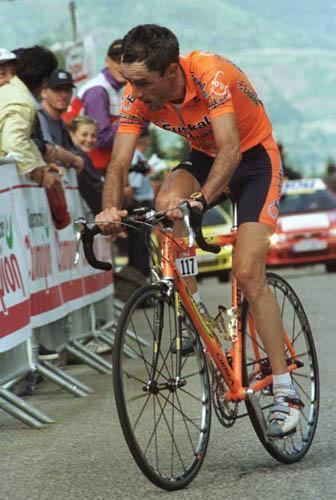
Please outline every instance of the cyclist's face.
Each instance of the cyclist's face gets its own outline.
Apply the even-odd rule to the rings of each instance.
[[[126,79],[132,86],[132,93],[135,98],[145,103],[148,108],[152,111],[162,108],[164,104],[172,99],[176,73],[175,68],[168,67],[168,68],[162,77],[158,71],[149,71],[144,62],[136,62],[132,63],[121,63],[121,69],[123,74]]]

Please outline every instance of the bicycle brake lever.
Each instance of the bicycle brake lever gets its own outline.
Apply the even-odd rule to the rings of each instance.
[[[179,207],[182,210],[183,214],[183,219],[186,226],[188,230],[188,247],[192,247],[196,244],[196,240],[193,228],[192,227],[190,221],[190,205],[186,202],[182,202]]]

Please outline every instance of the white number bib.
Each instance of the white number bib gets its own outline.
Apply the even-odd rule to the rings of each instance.
[[[198,273],[198,267],[197,260],[196,256],[186,256],[188,257],[177,258],[175,261],[176,266],[182,276],[190,276],[197,275]]]

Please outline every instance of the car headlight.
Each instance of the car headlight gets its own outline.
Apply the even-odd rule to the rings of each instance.
[[[271,236],[270,241],[271,245],[273,246],[279,243],[284,243],[287,239],[286,235],[282,233],[275,233]]]
[[[329,229],[329,236],[336,237],[336,227],[333,227]]]

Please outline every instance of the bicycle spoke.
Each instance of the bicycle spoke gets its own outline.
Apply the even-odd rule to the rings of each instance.
[[[200,430],[200,427],[196,425],[194,421],[190,418],[183,412],[181,412],[179,408],[171,402],[172,401],[167,400],[167,404],[168,402],[175,410],[181,414],[182,418],[186,418],[186,420],[192,424],[197,430]],[[161,393],[159,394],[166,400],[165,396]]]
[[[158,292],[159,287],[147,286],[135,293],[122,312],[116,330],[116,342],[113,354],[113,363],[114,391],[116,398],[118,413],[128,445],[142,471],[156,484],[166,483],[170,489],[175,484],[186,484],[197,472],[202,464],[210,433],[211,399],[207,367],[202,347],[195,331],[188,327],[188,331],[194,340],[194,352],[192,357],[182,357],[180,350],[171,349],[178,334],[179,322],[175,305],[175,293],[166,296],[165,288]],[[123,352],[128,330],[132,330],[135,334],[133,345],[130,349],[136,355],[136,359],[128,358]],[[185,311],[186,325],[191,324]],[[143,338],[147,344],[140,343]],[[174,382],[180,381],[175,387]]]
[[[148,369],[148,364],[150,364],[151,363],[147,362],[144,356],[143,352],[142,347],[138,339],[138,338],[137,334],[136,337],[139,349],[141,353],[141,357],[145,363],[145,364],[147,371],[148,378],[150,378],[150,373]],[[132,328],[133,326],[133,331],[136,331],[135,326],[134,328],[133,322],[131,322]],[[151,364],[150,366],[152,367]]]
[[[180,410],[182,414],[183,422],[188,435],[191,446],[193,450],[194,455],[196,451],[196,450],[192,440],[187,422],[182,411],[182,409],[180,399],[178,395],[178,393],[176,393],[176,398],[178,402],[180,409]]]
[[[125,370],[123,370],[123,374],[127,376],[130,379],[132,379],[138,382],[143,385],[146,385],[147,382],[143,381],[145,380],[140,379],[134,375],[130,373]]]
[[[148,442],[147,446],[144,451],[145,456],[149,447],[155,434],[156,434],[157,428],[163,415],[165,407],[164,408],[160,410],[162,411],[161,412],[159,417],[158,420],[156,420],[156,416],[154,419],[156,423],[155,422],[154,428]],[[158,397],[157,396],[153,396],[153,399],[158,399]],[[165,406],[168,404],[166,402]]]
[[[184,470],[186,470],[183,460],[176,443],[174,436],[171,431],[168,421],[164,412],[162,412],[164,420],[165,420],[168,430],[172,439],[172,442],[179,458],[180,460],[180,462]],[[161,404],[159,398],[158,399],[158,403],[160,406],[161,408]]]
[[[135,432],[135,430],[140,419],[147,405],[150,398],[148,394],[148,397],[144,404],[142,408],[134,425],[133,429]]]
[[[199,398],[191,393],[184,388],[182,386],[180,389],[181,393],[182,392],[188,395],[188,396],[201,403],[203,403],[202,399]]]

